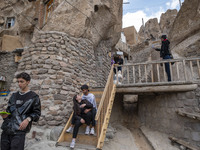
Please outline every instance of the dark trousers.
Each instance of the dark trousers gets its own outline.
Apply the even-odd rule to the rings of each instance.
[[[2,132],[1,137],[1,150],[24,150],[25,136],[25,134],[19,134],[13,135],[9,135],[4,132]]]
[[[90,125],[90,123],[92,119],[92,113],[90,110],[87,114],[83,113],[85,114],[81,114],[81,116],[75,115],[73,115],[72,120],[72,124],[74,125],[73,134],[73,138],[76,138],[79,130],[79,128],[82,124],[80,120],[82,119],[80,118],[84,119],[86,124],[89,125]]]
[[[165,70],[167,74],[168,78],[168,81],[171,81],[170,66],[169,63],[165,63]],[[170,59],[170,55],[165,55],[163,59]]]
[[[94,127],[96,123],[95,119],[96,113],[96,108],[93,108],[92,111],[92,126]]]
[[[121,67],[117,67],[117,70],[122,72],[122,68]],[[115,75],[116,73],[116,68],[113,68]]]

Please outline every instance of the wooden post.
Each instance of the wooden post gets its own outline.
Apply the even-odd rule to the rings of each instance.
[[[135,66],[133,66],[133,83],[137,82],[134,80],[136,79],[135,76]]]
[[[124,80],[123,76],[124,72],[123,74],[125,66],[124,68],[121,67],[122,80],[121,83],[123,83],[123,78]]]
[[[156,64],[157,70],[158,82],[160,82],[160,77],[159,68],[159,64],[158,63]]]
[[[145,71],[145,80],[147,84],[147,68],[145,67],[147,67],[145,63],[144,67]]]
[[[186,66],[185,61],[185,59],[183,59],[183,65],[184,73],[185,81],[187,81]]]
[[[165,63],[162,63],[163,67],[164,80],[167,81],[165,70]]]
[[[117,85],[119,81],[118,78],[118,70],[116,66],[116,73],[117,83]]]
[[[151,74],[152,82],[154,82],[153,71],[153,65],[152,63]]]
[[[129,66],[127,66],[127,79],[128,77],[127,81],[128,79],[128,85],[130,83],[129,74]]]
[[[197,70],[198,68],[199,77],[200,79],[200,67],[199,60],[197,60],[197,68],[198,66]]]
[[[139,64],[138,68],[139,72],[139,83],[141,83],[141,69]]]
[[[170,71],[171,81],[173,81],[173,75],[171,62],[169,62]]]
[[[180,80],[179,70],[178,61],[176,64],[176,68],[178,80]]]
[[[193,70],[192,61],[190,61],[190,67],[192,79],[193,79],[194,75]]]

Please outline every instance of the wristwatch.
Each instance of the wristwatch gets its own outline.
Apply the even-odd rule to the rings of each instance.
[[[30,122],[32,120],[31,117],[27,117],[26,119]]]

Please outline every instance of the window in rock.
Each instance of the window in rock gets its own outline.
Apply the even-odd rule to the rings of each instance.
[[[53,6],[54,0],[49,0],[46,4],[46,10],[45,15],[46,13],[45,18],[45,22],[46,22],[48,18],[49,18],[53,11]]]
[[[99,10],[98,5],[95,5],[94,7],[94,11],[97,12]]]
[[[7,20],[6,27],[7,29],[12,27],[13,25],[14,27],[15,21],[15,17],[8,17]]]

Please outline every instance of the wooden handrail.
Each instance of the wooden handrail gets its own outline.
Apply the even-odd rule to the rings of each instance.
[[[106,95],[106,93],[108,90],[110,81],[114,82],[113,81],[113,66],[112,66],[110,71],[106,85],[102,96],[101,99],[100,103],[98,107],[97,113],[95,119],[96,120],[98,120],[100,116],[100,113],[102,109],[105,99]]]
[[[108,125],[110,116],[113,103],[115,95],[116,88],[113,82],[114,71],[113,70],[114,67],[112,66],[110,71],[106,85],[102,96],[101,99],[97,112],[95,119],[97,123],[96,127],[97,139],[97,147],[98,149],[102,149],[106,132]]]
[[[124,85],[131,84],[137,84],[139,83],[144,84],[149,83],[147,84],[154,83],[162,83],[167,82],[167,79],[165,67],[166,63],[170,64],[169,65],[169,70],[171,78],[171,82],[178,82],[182,81],[186,82],[190,81],[195,82],[199,82],[200,78],[200,58],[184,58],[180,59],[170,59],[159,61],[151,61],[140,63],[134,63],[132,64],[130,63],[122,65],[117,65],[115,68],[117,72],[117,76],[118,76],[118,71],[117,67],[121,67],[122,69],[123,82],[120,82],[120,84],[126,84]],[[117,84],[119,83],[117,78]]]
[[[133,66],[143,65],[147,64],[145,65],[150,64],[156,64],[160,63],[158,64],[170,62],[172,63],[175,62],[180,62],[184,60],[187,61],[191,61],[200,60],[200,58],[185,58],[183,59],[174,59],[162,60],[158,61],[158,60],[153,61],[149,61],[141,63],[135,63],[129,64],[131,63],[121,65],[117,65],[118,67],[122,66],[120,67],[129,66]]]

